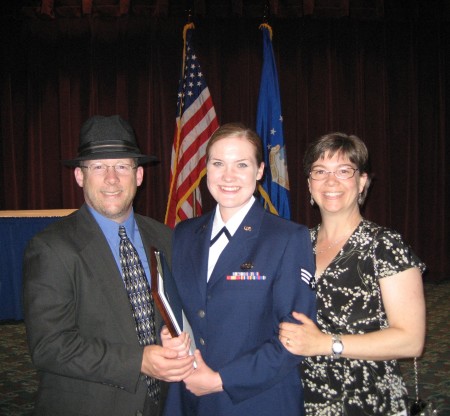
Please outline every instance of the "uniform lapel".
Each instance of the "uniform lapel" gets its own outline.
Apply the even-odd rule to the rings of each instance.
[[[215,209],[213,211],[201,217],[201,221],[194,231],[193,237],[190,243],[190,256],[193,273],[187,273],[186,276],[193,276],[194,282],[193,282],[198,288],[201,298],[206,298],[208,261],[209,251],[209,246],[213,223]]]
[[[256,200],[252,207],[221,254],[211,275],[208,286],[211,287],[227,275],[236,272],[248,271],[247,267],[251,267],[253,263],[253,248],[258,240],[259,232],[265,210]]]

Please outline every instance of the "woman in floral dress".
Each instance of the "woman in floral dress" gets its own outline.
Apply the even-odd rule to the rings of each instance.
[[[311,195],[311,204],[316,203],[320,209],[322,223],[310,231],[316,259],[317,324],[303,314],[292,312],[300,324],[284,323],[280,324],[280,340],[290,352],[307,357],[302,364],[306,414],[315,416],[366,415],[398,416],[407,414],[407,392],[396,359],[419,356],[424,346],[425,330],[425,306],[421,274],[426,267],[404,242],[398,233],[362,218],[359,207],[364,201],[369,184],[367,147],[359,138],[339,133],[333,133],[324,136],[310,145],[304,159],[304,167]]]

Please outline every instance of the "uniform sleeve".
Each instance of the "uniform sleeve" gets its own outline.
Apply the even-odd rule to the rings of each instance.
[[[417,256],[410,247],[403,240],[400,234],[394,231],[385,228],[378,234],[375,252],[376,267],[380,278],[388,277],[399,273],[408,269],[417,267],[422,273],[426,270],[426,266]]]
[[[309,275],[314,276],[314,262],[309,232],[305,227],[299,227],[290,235],[280,258],[273,261],[279,261],[277,277],[273,287],[273,337],[258,348],[248,352],[219,370],[223,383],[224,389],[235,404],[258,394],[270,388],[280,381],[300,363],[303,357],[294,355],[287,351],[278,339],[278,329],[279,323],[285,320],[292,320],[292,311],[302,312],[314,320],[316,313],[315,293],[311,288],[310,280],[301,276]],[[241,374],[237,378],[236,374]]]

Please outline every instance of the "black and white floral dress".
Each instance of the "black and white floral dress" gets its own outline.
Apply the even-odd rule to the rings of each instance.
[[[347,242],[317,281],[317,317],[319,327],[325,332],[331,334],[363,334],[389,327],[381,300],[377,277],[382,278],[388,277],[413,267],[418,267],[423,272],[426,267],[404,242],[398,233],[363,219]],[[306,358],[302,364],[306,414],[316,416],[327,416],[352,415],[357,416],[394,415],[405,410],[407,391],[396,360],[382,361],[369,361],[343,358],[333,359],[329,356],[318,356]],[[311,230],[312,244],[315,249],[319,225]]]

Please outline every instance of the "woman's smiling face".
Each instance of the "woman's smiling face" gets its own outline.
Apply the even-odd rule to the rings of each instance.
[[[264,162],[258,166],[256,158],[256,149],[254,145],[244,137],[233,135],[228,137],[222,138],[214,143],[210,149],[208,157],[207,168],[207,185],[211,194],[217,202],[219,206],[223,221],[225,222],[250,200],[255,190],[257,181],[262,178],[264,167]]]
[[[315,180],[310,177],[308,181],[311,194],[314,200],[322,211],[331,212],[339,212],[358,207],[358,196],[364,189],[365,184],[367,180],[367,174],[360,175],[356,165],[350,161],[348,157],[337,151],[331,158],[327,152],[324,156],[313,163],[311,170],[321,170],[329,172],[323,180]],[[340,169],[346,168],[355,170],[354,176],[347,179],[340,179],[333,173]]]

